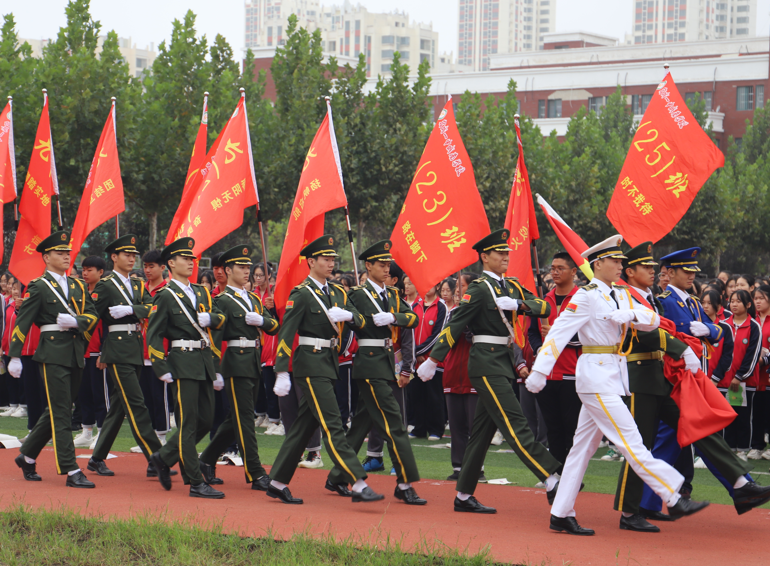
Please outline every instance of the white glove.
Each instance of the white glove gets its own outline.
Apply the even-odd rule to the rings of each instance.
[[[276,381],[273,389],[275,394],[280,397],[284,397],[290,393],[291,387],[291,382],[290,377],[288,372],[279,372],[276,377]]]
[[[395,317],[392,313],[388,313],[382,312],[384,313],[379,313],[373,314],[373,321],[376,326],[386,326],[395,323]]]
[[[118,305],[110,307],[109,308],[110,315],[115,319],[119,319],[133,314],[133,307],[126,305]]]
[[[159,377],[160,380],[166,383],[171,384],[173,383],[172,373],[167,373]]]
[[[15,357],[11,359],[7,369],[11,376],[15,378],[20,378],[22,371],[22,363],[20,358]]]
[[[690,323],[690,331],[692,335],[698,337],[703,337],[711,335],[709,329],[704,323],[698,321],[694,321]]]
[[[331,307],[328,311],[330,317],[335,323],[352,321],[353,317],[353,313],[349,311],[342,309],[338,307]]]
[[[198,312],[197,315],[198,324],[202,327],[206,327],[210,326],[211,322],[211,315],[207,312]]]
[[[610,317],[612,320],[618,324],[627,324],[635,319],[635,314],[633,310],[629,309],[622,309],[624,310],[613,311]]]
[[[57,317],[57,323],[60,328],[65,329],[77,328],[78,324],[76,318],[68,314],[64,313],[60,313]]]
[[[264,323],[264,318],[259,313],[253,312],[248,312],[245,316],[245,320],[248,325],[261,327]]]
[[[213,383],[213,387],[215,391],[221,391],[224,387],[224,382],[223,377],[221,374],[217,373],[216,375],[216,379]]]
[[[437,363],[429,358],[421,364],[417,371],[418,377],[424,382],[430,381],[433,378],[437,368]]]
[[[547,382],[547,376],[541,372],[533,370],[529,375],[524,382],[527,390],[534,394],[538,393],[543,390]]]
[[[509,297],[500,297],[495,299],[497,307],[503,310],[512,311],[517,311],[519,304],[517,300]]]
[[[685,362],[686,369],[690,371],[694,374],[696,374],[698,370],[702,369],[701,366],[700,361],[689,346],[684,352],[682,356]]]

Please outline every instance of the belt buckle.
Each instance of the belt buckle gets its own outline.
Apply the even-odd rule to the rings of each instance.
[[[393,342],[391,338],[386,338],[384,341],[386,349],[387,348],[389,348],[393,346]]]
[[[322,349],[321,343],[322,339],[318,338],[316,338],[313,346],[313,350],[314,352],[321,351]]]
[[[330,341],[331,346],[332,348],[336,348],[338,346],[339,342],[338,338],[337,337],[333,337]]]
[[[506,345],[507,347],[511,347],[514,342],[513,337],[509,336],[508,336],[507,344]]]
[[[187,351],[186,343],[187,345],[188,341],[185,340],[181,340],[182,345],[181,346],[181,351],[183,352]]]

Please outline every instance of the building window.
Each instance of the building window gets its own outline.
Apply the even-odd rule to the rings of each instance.
[[[328,44],[328,50],[329,52],[333,52],[336,51],[336,41],[329,41]]]
[[[756,108],[764,108],[765,99],[764,96],[764,85],[756,85],[756,94],[755,98],[756,104]]]
[[[393,35],[386,35],[381,37],[381,44],[384,45],[394,45],[395,41],[395,39]]]
[[[562,117],[562,99],[554,99],[552,100],[548,100],[548,118],[558,118]]]
[[[388,49],[386,50],[382,50],[381,55],[382,58],[392,58],[394,53],[394,49]]]
[[[430,51],[431,47],[431,40],[425,39],[420,39],[420,50],[426,51]]]
[[[594,111],[597,116],[600,116],[603,108],[606,104],[606,97],[590,97],[589,100],[589,111]]]
[[[408,61],[410,57],[410,52],[408,51],[403,51],[399,50],[400,56],[401,61]]]
[[[421,63],[426,60],[430,60],[430,54],[422,53],[420,55],[420,63]],[[444,58],[441,58],[441,62],[443,63],[444,62]]]
[[[632,95],[632,110],[635,115],[642,115],[646,111],[647,107],[652,99],[652,95],[646,94],[644,95]]]
[[[390,72],[391,66],[391,64],[382,64],[381,67],[381,72]]]
[[[399,45],[402,46],[409,46],[410,44],[410,37],[406,36],[408,37],[399,37]]]
[[[737,6],[736,11],[737,12],[748,12],[750,11],[750,7],[748,5],[745,5],[741,6]]]
[[[737,29],[736,30],[736,35],[748,35],[749,31],[749,29],[747,28],[739,28]]]
[[[754,110],[754,86],[743,86],[737,88],[737,110],[741,111]]]
[[[546,101],[544,100],[539,100],[538,103],[538,118],[545,118],[546,116]]]
[[[691,92],[685,94],[685,99],[688,103],[695,99],[696,95],[703,99],[705,102],[705,110],[709,113],[712,109],[712,97],[713,95],[712,90],[704,93],[699,93]]]

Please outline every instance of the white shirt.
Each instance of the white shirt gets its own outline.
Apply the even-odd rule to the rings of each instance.
[[[197,303],[195,293],[189,283],[186,286],[179,281],[175,279],[171,279],[175,284],[181,288],[192,302],[193,307],[197,309]]]
[[[322,283],[317,280],[311,276],[307,276],[315,283],[322,292],[328,293],[328,287],[326,283]]]
[[[230,285],[226,286],[231,289],[237,293],[247,304],[251,304],[250,300],[248,296],[248,292],[244,289],[240,289]]]
[[[114,272],[127,289],[129,297],[133,297],[132,284],[130,277],[129,278],[125,277],[117,271],[114,271]]]
[[[66,275],[59,275],[49,270],[47,271],[54,279],[60,287],[65,298],[68,299],[68,291],[69,293],[68,284],[68,280]]]
[[[687,292],[678,288],[673,285],[669,284],[667,288],[668,289],[672,289],[679,297],[683,302],[687,303],[688,300],[691,299],[691,295]]]
[[[369,277],[368,281],[374,288],[377,294],[381,297],[383,292],[385,291],[385,288],[381,287],[370,278]]]
[[[631,285],[628,286],[638,291],[639,294],[648,301],[655,311],[657,312],[652,295],[652,291],[648,288],[644,289]]]
[[[501,281],[502,279],[501,277],[490,271],[485,270],[483,273],[486,274],[492,278],[496,281]]]

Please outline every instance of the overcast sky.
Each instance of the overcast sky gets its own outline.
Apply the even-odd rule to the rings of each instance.
[[[120,37],[131,37],[140,49],[169,38],[173,19],[182,18],[187,9],[192,9],[197,15],[197,30],[211,38],[221,32],[238,54],[244,48],[244,0],[91,0],[92,15],[103,23],[103,30],[115,30]],[[556,32],[587,31],[614,36],[622,40],[625,33],[630,32],[633,0],[557,0]],[[433,28],[439,32],[440,50],[456,52],[458,12],[458,0],[359,0],[369,11],[407,11],[413,20],[433,24]],[[59,28],[64,25],[66,0],[0,0],[0,14],[14,13],[20,37],[36,39],[55,38]],[[770,30],[770,0],[759,0],[758,35],[767,35]],[[324,4],[341,4],[342,0],[336,2],[324,0]]]

